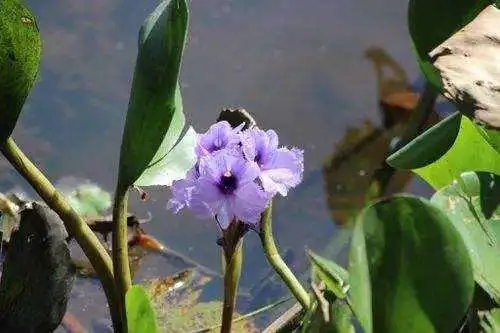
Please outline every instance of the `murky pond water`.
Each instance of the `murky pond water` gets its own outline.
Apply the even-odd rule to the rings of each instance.
[[[418,71],[411,49],[406,24],[406,2],[394,0],[375,1],[294,0],[256,1],[238,0],[195,0],[190,2],[191,15],[189,40],[182,69],[182,84],[185,112],[189,122],[199,131],[204,131],[216,118],[220,108],[242,106],[253,113],[263,128],[276,128],[283,144],[305,149],[305,166],[304,183],[275,205],[274,230],[281,248],[291,256],[298,273],[308,272],[303,249],[307,247],[321,252],[337,232],[332,216],[341,216],[331,210],[325,189],[332,188],[323,172],[323,164],[339,151],[349,129],[355,133],[364,127],[381,128],[382,123],[378,103],[379,89],[373,65],[364,55],[367,49],[374,46],[382,48],[400,64],[412,82],[417,80]],[[121,137],[136,52],[137,34],[142,21],[155,5],[155,1],[120,1],[116,0],[68,1],[57,0],[49,2],[28,1],[38,18],[44,45],[41,74],[15,132],[15,137],[20,145],[54,181],[66,176],[89,179],[111,191],[114,186]],[[152,191],[148,203],[142,203],[133,195],[131,210],[139,216],[146,216],[149,211],[154,218],[144,227],[168,246],[215,270],[220,270],[220,253],[215,243],[218,235],[215,223],[196,219],[188,214],[176,216],[165,210],[170,191],[161,189]],[[287,290],[278,288],[273,291],[255,287],[271,276],[257,237],[251,234],[246,238],[244,271],[241,281],[242,290],[251,291],[252,299],[240,302],[240,312],[247,312],[282,296]],[[94,280],[79,280],[76,284],[69,310],[88,327],[105,316],[105,301]],[[150,270],[141,271],[137,278],[175,273],[179,268],[155,257],[146,264]],[[10,170],[5,170],[0,176],[0,190],[4,191],[16,186],[29,190],[28,186]],[[347,177],[366,177],[368,172],[360,166],[376,167],[368,157],[364,163],[343,167]],[[425,184],[414,179],[405,187],[407,191],[425,194],[428,190]],[[204,299],[212,299],[221,293],[220,283],[215,282],[206,288]],[[367,149],[376,155],[378,147]]]

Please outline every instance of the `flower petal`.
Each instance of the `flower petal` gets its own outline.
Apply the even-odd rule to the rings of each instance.
[[[271,197],[263,191],[256,183],[251,183],[246,186],[239,189],[235,194],[233,211],[236,218],[255,227],[259,223],[262,212],[264,211]]]

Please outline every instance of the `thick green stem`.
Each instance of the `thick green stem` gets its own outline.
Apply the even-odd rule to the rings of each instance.
[[[120,302],[120,308],[123,319],[123,326],[127,328],[127,322],[125,304],[125,300],[126,292],[131,288],[131,277],[128,254],[127,221],[128,189],[123,187],[118,184],[115,195],[115,199],[113,213],[114,233],[113,231],[112,251],[114,274],[117,291]]]
[[[221,333],[230,333],[231,331],[232,321],[240,275],[241,275],[241,271],[243,258],[243,249],[242,251],[243,238],[240,238],[237,242],[235,247],[231,247],[224,249],[225,266],[224,279],[224,298],[222,320]]]
[[[289,268],[279,254],[273,238],[271,222],[272,222],[272,200],[262,215],[260,236],[263,248],[267,259],[277,273],[285,283],[298,301],[299,301],[303,308],[309,309],[310,299],[309,295]]]
[[[105,249],[96,236],[85,222],[71,207],[63,197],[43,174],[18,147],[12,138],[8,138],[4,144],[0,147],[1,151],[6,158],[14,167],[29,183],[46,203],[49,207],[57,213],[64,223],[67,230],[76,240],[88,258],[98,274],[107,298],[114,327],[116,331],[121,332],[121,315],[118,309],[118,301],[114,283],[111,259]]]

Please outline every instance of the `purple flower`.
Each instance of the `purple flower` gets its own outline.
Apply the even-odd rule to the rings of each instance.
[[[240,142],[239,134],[244,125],[244,123],[233,129],[230,124],[226,121],[221,121],[211,126],[207,132],[199,135],[197,147],[195,148],[197,156],[200,158],[204,156],[226,148],[230,149],[237,147]]]
[[[244,155],[249,161],[254,161],[259,166],[261,171],[259,176],[262,186],[266,192],[273,194],[279,193],[285,197],[289,189],[299,184],[302,180],[303,168],[303,151],[295,148],[290,149],[282,147],[278,149],[278,137],[275,131],[269,130],[265,132],[257,128],[254,128],[243,132],[241,141]]]
[[[239,155],[229,150],[223,150],[214,154],[205,156],[200,160],[199,169],[200,175],[196,182],[196,186],[191,195],[189,206],[199,217],[206,217],[207,211],[212,216],[216,216],[221,228],[226,229],[233,220],[239,220],[253,226],[258,224],[261,214],[267,206],[270,196],[262,190],[255,181],[259,173],[259,167],[253,162],[248,162]]]

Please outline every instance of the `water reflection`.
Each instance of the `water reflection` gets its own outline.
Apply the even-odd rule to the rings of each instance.
[[[384,50],[379,47],[370,47],[364,53],[365,57],[372,62],[376,78],[379,106],[383,127],[377,126],[370,120],[365,120],[360,126],[347,128],[345,135],[340,141],[336,143],[333,155],[324,165],[323,172],[327,202],[333,221],[340,225],[347,225],[360,209],[369,201],[403,191],[412,178],[412,173],[405,170],[393,170],[384,162],[391,150],[391,143],[402,136],[410,120],[411,114],[418,104],[420,94],[413,90],[403,67]],[[440,118],[433,112],[424,127],[428,127],[436,123]]]
[[[263,128],[277,128],[283,144],[305,148],[306,172],[304,182],[284,200],[276,200],[274,226],[280,248],[293,250],[296,271],[308,278],[303,249],[306,245],[320,252],[336,233],[336,227],[332,220],[341,221],[341,197],[361,195],[369,172],[380,164],[382,157],[353,155],[353,168],[345,161],[334,167],[331,147],[356,145],[374,131],[385,132],[379,116],[376,80],[370,63],[363,58],[363,51],[371,45],[379,45],[390,52],[407,71],[407,77],[415,78],[417,71],[406,28],[406,2],[387,0],[381,5],[370,0],[350,1],[317,0],[305,2],[300,0],[255,1],[237,0],[194,0],[190,2],[191,12],[190,37],[182,71],[184,107],[188,120],[200,132],[208,128],[222,107],[242,106],[249,109]],[[57,0],[47,3],[28,0],[38,17],[44,45],[41,76],[29,98],[29,107],[23,111],[15,136],[21,142],[22,128],[36,128],[30,139],[19,143],[33,159],[42,161],[43,170],[54,181],[68,175],[90,179],[109,190],[113,190],[119,147],[136,53],[137,33],[141,22],[157,1],[93,0],[79,3]],[[190,215],[174,216],[164,209],[169,192],[159,189],[150,192],[150,200],[145,204],[132,194],[131,210],[139,216],[154,215],[146,230],[172,248],[215,270],[220,270],[220,254],[216,244],[217,230],[211,221],[199,221]],[[78,280],[69,310],[88,327],[105,313],[104,298],[94,281]],[[245,243],[246,256],[241,281],[243,291],[252,289],[269,271],[257,237],[250,234]],[[144,275],[166,276],[177,271],[162,258],[154,257],[146,261]],[[24,182],[10,172],[0,178],[1,191],[16,185],[26,187]],[[386,149],[390,138],[384,134],[365,150],[365,154]],[[213,300],[221,290],[217,281],[205,288],[201,300]],[[357,181],[341,194],[335,195],[336,184],[351,176]],[[238,306],[242,313],[264,304],[264,299],[256,299]],[[422,183],[412,181],[406,190],[421,191]],[[47,142],[50,151],[34,148],[41,142]],[[323,191],[335,194],[333,201]],[[285,292],[279,287],[276,296]],[[260,295],[274,295],[270,291]]]

